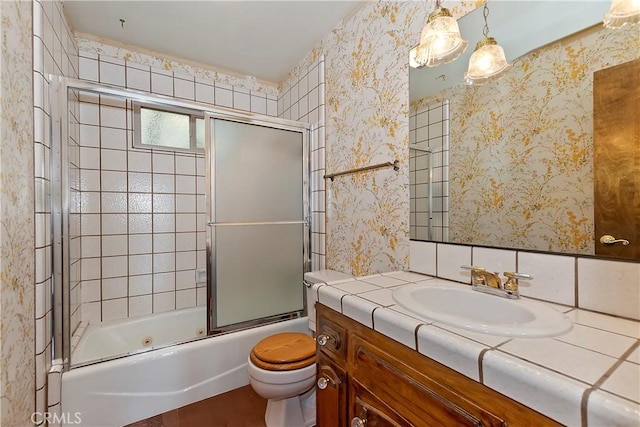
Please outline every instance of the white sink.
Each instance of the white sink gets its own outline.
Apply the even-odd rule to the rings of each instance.
[[[476,291],[467,286],[451,286],[420,284],[403,286],[393,292],[393,299],[401,306],[421,316],[453,326],[494,335],[521,337],[547,337],[563,334],[572,328],[572,322],[561,313],[540,303],[524,299],[509,299]]]

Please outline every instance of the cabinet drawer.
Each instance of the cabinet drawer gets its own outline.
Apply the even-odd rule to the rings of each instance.
[[[336,361],[341,362],[346,361],[347,339],[345,328],[330,320],[327,317],[320,315],[317,320],[317,333],[316,338],[318,350],[327,355]]]
[[[435,425],[478,426],[489,426],[500,427],[507,424],[504,420],[485,409],[468,400],[457,392],[434,381],[426,375],[421,375],[403,368],[403,363],[392,356],[371,345],[358,337],[352,337],[353,359],[353,378],[371,393],[394,409],[394,413],[401,414],[408,424],[397,423],[401,425],[430,426]],[[379,425],[394,425],[383,423]]]

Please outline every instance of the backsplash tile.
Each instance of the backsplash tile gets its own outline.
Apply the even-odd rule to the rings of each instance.
[[[578,278],[579,286],[578,307],[596,311],[613,314],[634,319],[640,320],[640,263],[611,261],[600,259],[578,258]]]
[[[417,272],[432,275],[437,275],[436,262],[436,243],[410,240],[410,255],[409,270]]]
[[[575,258],[571,256],[565,256],[537,253],[522,252],[518,252],[518,271],[522,273],[533,275],[533,280],[520,280],[520,291],[521,295],[572,306],[575,305],[576,300],[575,289]]]
[[[443,244],[437,243],[437,276],[443,278],[465,283],[470,283],[470,275],[469,271],[461,269],[461,265],[471,265],[471,255],[472,251],[471,247],[456,245]]]
[[[479,247],[474,247],[472,250],[472,265],[485,268],[487,271],[497,272],[502,276],[503,272],[516,272],[516,252],[511,250],[498,249]]]

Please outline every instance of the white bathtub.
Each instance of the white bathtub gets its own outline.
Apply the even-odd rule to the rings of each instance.
[[[257,341],[271,334],[288,331],[308,332],[308,317],[291,320],[222,335],[87,366],[72,369],[62,374],[62,413],[73,414],[77,412],[82,422],[73,426],[108,427],[121,426],[159,414],[249,384],[246,368],[248,354]]]
[[[84,331],[71,357],[72,365],[76,365],[111,357],[162,347],[172,343],[180,342],[206,335],[206,307],[202,306],[171,311],[163,313],[91,324]]]

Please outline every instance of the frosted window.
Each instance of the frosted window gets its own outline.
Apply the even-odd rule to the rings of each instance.
[[[141,128],[141,143],[147,145],[154,145],[186,149],[190,149],[190,116],[171,112],[140,108]]]
[[[196,118],[195,122],[196,130],[196,147],[202,149],[206,148],[205,147],[205,132],[204,119]]]
[[[142,148],[165,147],[178,150],[202,152],[205,147],[204,117],[201,112],[162,106],[147,106],[143,104],[134,104],[134,111],[135,122],[134,126],[135,134],[135,148]]]

